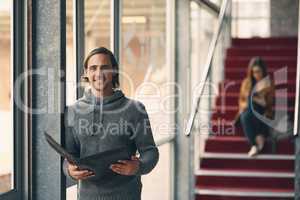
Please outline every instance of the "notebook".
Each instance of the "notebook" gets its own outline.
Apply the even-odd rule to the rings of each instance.
[[[59,154],[64,158],[68,160],[71,163],[76,165],[81,169],[87,169],[93,171],[95,174],[95,176],[87,178],[87,180],[93,180],[97,181],[102,180],[100,181],[105,181],[106,177],[108,178],[112,178],[112,176],[119,176],[118,174],[114,172],[109,168],[111,164],[116,163],[118,163],[118,160],[130,160],[131,156],[127,148],[123,147],[121,147],[106,151],[89,156],[81,158],[76,157],[71,154],[63,147],[58,143],[46,132],[44,132],[46,140],[51,147]]]

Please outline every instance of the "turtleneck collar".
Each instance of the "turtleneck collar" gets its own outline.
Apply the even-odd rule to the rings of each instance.
[[[114,103],[114,102],[119,100],[119,99],[124,97],[124,94],[121,89],[114,89],[113,94],[108,96],[100,97],[95,96],[92,92],[91,88],[89,88],[84,91],[83,98],[87,103],[95,105],[99,105],[104,104],[102,105],[110,104]]]
[[[97,97],[92,93],[91,88],[87,88],[84,92],[82,99],[82,103],[86,105],[92,112],[92,123],[95,124],[103,124],[103,118],[104,118],[103,114],[105,109],[109,109],[108,110],[116,108],[118,105],[122,103],[125,98],[124,94],[121,89],[115,89],[112,95],[101,97]],[[97,126],[92,126],[95,127]]]

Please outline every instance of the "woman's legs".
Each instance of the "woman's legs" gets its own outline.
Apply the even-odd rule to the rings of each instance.
[[[263,121],[262,121],[254,114],[253,109],[257,112],[255,113],[262,116],[265,111],[265,108],[259,105],[254,102],[253,102],[252,106],[252,110],[251,110],[253,117],[253,126],[254,126],[256,130],[256,134],[255,138],[256,144],[260,152],[262,150],[265,142],[265,138],[267,135],[267,130],[266,126]]]
[[[253,156],[263,149],[265,141],[265,136],[264,138],[265,132],[265,126],[262,121],[259,120],[254,114],[252,110],[248,108],[248,109],[241,113],[240,119],[242,127],[247,138],[251,146],[251,148],[249,152],[248,153],[249,156]],[[255,111],[258,111],[260,115],[263,111],[259,109]]]
[[[264,135],[260,134],[258,134],[255,139],[256,140],[256,144],[258,148],[259,152],[260,151],[263,149],[265,141],[265,139]]]
[[[252,146],[256,145],[256,141],[255,138],[256,136],[253,121],[253,115],[249,109],[246,109],[245,111],[241,113],[240,117],[240,121],[244,132],[246,136],[247,137],[250,144]]]

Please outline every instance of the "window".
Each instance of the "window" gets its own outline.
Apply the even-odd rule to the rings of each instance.
[[[145,104],[150,118],[154,136],[156,141],[173,136],[175,129],[173,121],[175,117],[174,102],[175,98],[174,93],[175,88],[174,79],[174,71],[173,54],[174,49],[172,39],[174,26],[172,23],[173,16],[172,11],[175,11],[174,1],[170,0],[142,1],[138,0],[130,1],[128,0],[120,1],[120,26],[119,33],[112,29],[113,14],[116,10],[112,1],[108,0],[99,1],[95,0],[89,0],[82,3],[79,1],[73,1],[76,5],[67,0],[67,104],[73,103],[76,99],[74,96],[74,88],[79,87],[75,81],[83,73],[82,64],[84,56],[96,47],[103,46],[112,50],[112,41],[112,36],[120,35],[120,40],[113,41],[114,43],[118,43],[120,55],[120,85],[126,96],[140,100]],[[172,168],[173,154],[173,142],[167,142],[159,147],[161,159],[153,172],[149,175],[143,177],[143,199],[172,199],[172,188],[173,172]],[[75,200],[77,197],[77,186],[72,186],[67,189],[67,200]],[[163,177],[165,181],[156,181]],[[73,70],[75,65],[77,65],[77,70]],[[70,21],[76,18],[75,23]],[[72,17],[74,12],[77,17]],[[74,29],[76,33],[71,34]],[[152,184],[155,182],[161,184]],[[80,49],[84,49],[82,53]]]
[[[85,26],[84,30],[85,38],[84,37],[85,45],[85,54],[87,54],[94,48],[102,46],[107,48],[110,49],[110,21],[112,17],[110,16],[111,4],[111,0],[101,0],[103,1],[95,0],[87,0],[89,1],[85,1],[84,10],[84,22]]]
[[[95,0],[89,0],[87,1],[66,1],[67,14],[66,29],[66,46],[66,82],[67,80],[66,89],[66,101],[67,105],[74,103],[76,99],[81,97],[82,93],[77,93],[77,89],[82,92],[82,88],[79,83],[81,74],[83,71],[83,62],[84,56],[90,52],[93,49],[97,47],[103,46],[110,49],[110,27],[111,11],[110,13],[111,0],[105,0],[101,1]],[[66,200],[77,200],[77,185],[74,185],[67,188],[66,193]],[[67,181],[68,185],[72,184]],[[76,18],[75,23],[73,19]],[[84,19],[81,22],[80,19]]]
[[[74,14],[73,16],[74,8],[73,1],[66,1],[66,53],[66,100],[66,104],[69,105],[73,103],[76,99],[76,72],[77,72],[75,64],[75,57],[74,38],[74,34],[73,30],[74,26],[73,20]]]
[[[175,98],[174,91],[175,86],[174,81],[174,67],[172,53],[172,35],[173,31],[172,18],[172,13],[175,9],[172,6],[173,1],[165,0],[156,0],[152,1],[142,0],[123,0],[121,7],[121,38],[120,67],[121,73],[120,80],[122,89],[127,96],[139,100],[144,103],[148,112],[154,137],[156,141],[173,136],[175,131],[175,125],[173,121],[176,110],[175,111],[174,102]],[[173,151],[172,142],[163,145],[159,147],[160,155],[160,159],[155,169],[148,175],[142,177],[143,186],[142,199],[146,200],[159,199],[172,199],[172,180],[173,176],[172,171]]]
[[[270,0],[255,0],[251,1],[241,0],[233,0],[232,11],[232,37],[240,37],[244,38],[253,37],[270,37]],[[252,14],[255,13],[255,15]]]
[[[0,139],[0,199],[3,200],[22,199],[22,195],[21,191],[25,192],[25,188],[22,183],[22,179],[27,179],[23,173],[24,168],[23,157],[27,152],[23,150],[24,142],[22,139],[27,133],[24,127],[24,116],[23,107],[20,107],[20,101],[24,100],[24,84],[18,84],[17,80],[24,70],[24,57],[25,55],[23,47],[24,31],[27,25],[24,25],[23,6],[24,6],[23,1],[16,3],[12,0],[2,0],[0,3],[0,56],[0,64],[1,62],[0,75],[1,80],[0,89],[0,124],[1,128]]]
[[[0,140],[0,193],[5,193],[13,189],[14,189],[14,162],[13,164],[14,157],[13,140],[14,142],[13,123],[13,114],[12,97],[13,93],[12,88],[12,82],[13,64],[11,61],[12,56],[11,50],[12,42],[11,29],[12,21],[11,0],[5,0],[0,2],[0,43],[0,61],[1,65],[0,72],[0,77],[1,81],[0,88],[0,125],[1,129]]]
[[[173,106],[174,95],[172,88],[175,87],[173,80],[173,66],[167,60],[169,50],[167,44],[168,39],[167,36],[167,1],[124,0],[122,6],[122,16],[121,20],[122,24],[121,39],[121,63],[120,68],[122,72],[120,77],[122,89],[127,96],[138,99],[144,103],[148,112],[154,131],[154,137],[157,139],[168,136],[172,133],[172,127],[165,127],[171,125],[174,112]]]
[[[75,1],[66,1],[66,106],[70,105],[76,101],[77,89],[77,69],[75,63],[75,54],[76,56],[75,47],[74,28],[74,15],[75,7],[73,3]],[[77,185],[72,185],[76,183],[75,182],[71,183],[70,180],[67,180],[66,199],[69,200],[76,200],[77,198],[76,193],[77,195]]]

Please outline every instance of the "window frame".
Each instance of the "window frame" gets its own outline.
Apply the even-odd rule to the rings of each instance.
[[[21,101],[25,99],[25,93],[26,83],[20,87],[20,91],[15,91],[15,82],[18,77],[25,71],[25,60],[26,60],[24,48],[26,45],[26,15],[27,11],[25,6],[28,1],[17,0],[13,0],[10,2],[11,8],[10,24],[11,28],[11,49],[10,54],[11,64],[10,66],[12,70],[11,75],[11,92],[12,92],[11,107],[13,115],[12,119],[13,121],[13,166],[13,187],[10,191],[0,194],[0,200],[8,200],[25,199],[25,195],[28,190],[27,177],[27,173],[28,165],[25,166],[25,163],[28,163],[28,151],[27,146],[25,142],[27,137],[26,137],[28,133],[25,124],[26,116],[22,109],[17,106],[16,101]],[[22,99],[16,99],[15,93],[17,92],[21,95],[17,95]],[[24,130],[23,134],[21,134],[21,130]]]

